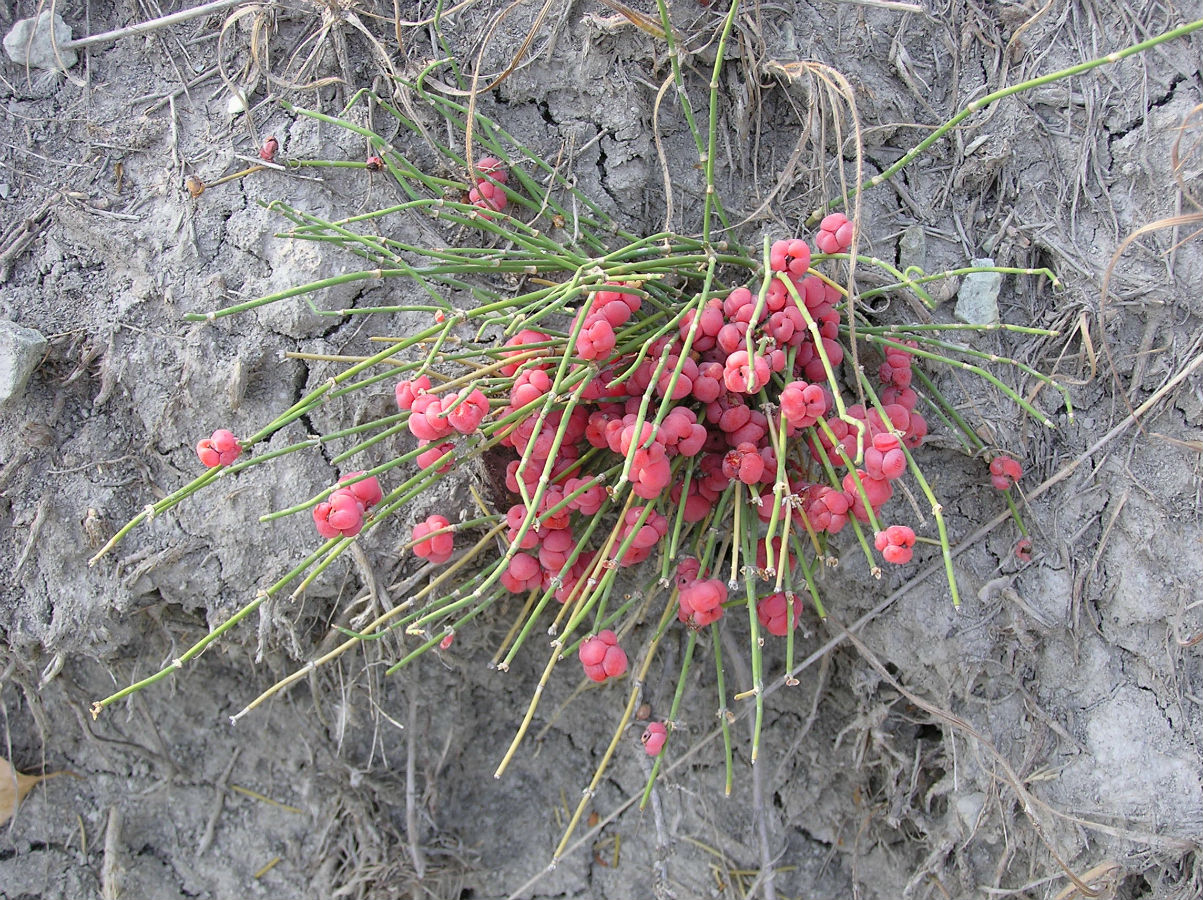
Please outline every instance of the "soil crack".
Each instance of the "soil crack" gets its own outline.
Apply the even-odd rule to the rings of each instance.
[[[1152,110],[1162,108],[1172,101],[1179,86],[1187,81],[1187,76],[1180,73],[1174,76],[1165,92],[1159,97],[1151,99],[1145,112],[1136,116],[1132,120],[1115,130],[1103,125],[1108,134],[1108,143],[1109,149],[1115,140],[1121,139],[1144,125],[1149,114]]]

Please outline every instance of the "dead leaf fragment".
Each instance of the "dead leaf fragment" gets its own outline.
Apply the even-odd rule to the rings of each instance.
[[[55,776],[65,774],[72,774],[65,771],[36,775],[23,774],[16,771],[8,760],[0,758],[0,825],[7,823],[13,816],[17,808],[26,796],[38,783]]]

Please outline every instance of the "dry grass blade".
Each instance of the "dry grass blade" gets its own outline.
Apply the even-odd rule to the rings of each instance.
[[[1135,416],[1135,411],[1121,381],[1106,333],[1105,313],[1110,284],[1118,261],[1130,245],[1144,235],[1167,228],[1177,228],[1183,226],[1203,226],[1203,212],[1168,217],[1142,226],[1125,238],[1114,253],[1106,269],[1100,290],[1098,319],[1100,330],[1100,342],[1104,352],[1118,396],[1123,400],[1129,412]],[[1192,232],[1191,237],[1203,233],[1203,227]],[[1143,427],[1138,418],[1136,425],[1143,432]]]
[[[1004,755],[998,751],[988,739],[963,718],[943,709],[910,691],[891,675],[885,666],[869,648],[854,634],[832,619],[831,624],[846,636],[847,640],[884,681],[918,707],[977,741],[979,746],[995,761],[1005,780],[1020,802],[1021,807],[1041,842],[1076,889],[1085,897],[1098,897],[1100,892],[1092,888],[1073,872],[1045,834],[1043,826],[1034,813],[1038,803],[1025,786]]]
[[[774,60],[766,64],[764,71],[793,83],[802,79],[817,79],[822,88],[822,92],[812,90],[812,95],[820,98],[826,93],[828,107],[833,111],[831,118],[835,133],[836,156],[841,162],[837,167],[841,193],[846,202],[850,192],[842,162],[844,155],[844,136],[838,109],[840,100],[846,105],[852,128],[855,186],[863,183],[864,165],[863,138],[854,89],[846,77],[835,68],[813,61],[782,63]],[[853,232],[852,244],[848,249],[848,265],[846,292],[848,307],[849,343],[852,367],[859,370],[858,343],[856,339],[855,282],[860,229]],[[852,207],[850,218],[853,222],[861,222],[861,193],[858,189],[852,195]],[[864,404],[865,400],[860,382],[855,381],[858,403]],[[779,181],[770,198],[783,186]]]
[[[925,10],[921,5],[903,2],[899,2],[899,0],[837,0],[837,2],[845,2],[851,4],[883,9],[900,12],[906,12],[923,13]]]
[[[512,0],[514,1],[494,18],[482,41],[474,66],[466,119],[465,142],[465,157],[470,167],[472,176],[476,178],[479,174],[475,169],[475,162],[473,150],[473,138],[476,116],[477,97],[480,93],[493,90],[507,79],[516,69],[528,50],[553,4],[554,0],[545,0],[529,29],[522,43],[505,69],[484,88],[479,87],[480,71],[486,49],[501,24],[525,0]]]
[[[652,19],[637,11],[615,0],[601,0],[605,5],[627,19],[638,28],[660,39],[664,39],[666,34],[660,22]]]
[[[1117,263],[1129,246],[1144,235],[1168,228],[1193,227],[1193,231],[1185,238],[1175,243],[1170,252],[1183,243],[1203,233],[1203,200],[1192,193],[1190,181],[1197,172],[1188,171],[1192,166],[1197,170],[1203,160],[1203,137],[1197,137],[1184,149],[1184,140],[1203,125],[1203,104],[1194,107],[1181,123],[1171,151],[1171,159],[1173,175],[1183,197],[1199,211],[1164,218],[1140,227],[1121,242],[1107,265],[1100,290],[1098,318],[1100,330],[1100,340],[1117,392],[1131,413],[1135,415],[1128,393],[1124,390],[1106,334],[1105,311],[1110,285]],[[1136,425],[1143,433],[1143,428],[1138,419]]]

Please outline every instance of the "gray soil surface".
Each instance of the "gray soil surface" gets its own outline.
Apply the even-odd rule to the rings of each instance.
[[[1072,422],[1051,391],[1011,367],[993,370],[1055,419],[1049,430],[964,375],[937,376],[988,444],[1024,461],[1032,560],[1015,557],[1016,529],[985,471],[936,428],[923,454],[953,537],[962,604],[954,609],[939,565],[905,567],[875,581],[855,559],[822,575],[830,621],[807,620],[797,686],[773,685],[758,765],[750,766],[747,715],[737,719],[733,793],[725,797],[708,642],[679,719],[682,734],[646,813],[633,808],[650,770],[633,728],[593,798],[600,820],[552,870],[547,867],[569,816],[608,744],[618,703],[578,696],[575,676],[551,680],[532,734],[501,780],[492,776],[541,674],[539,653],[523,654],[507,674],[487,665],[516,607],[388,678],[405,637],[365,644],[231,725],[228,717],[340,636],[331,627],[362,611],[366,575],[393,586],[420,568],[396,549],[407,526],[459,497],[433,497],[334,567],[297,601],[274,600],[181,672],[90,718],[90,703],[166,665],[301,558],[316,541],[305,515],[259,525],[259,514],[308,499],[336,473],[322,453],[293,454],[222,483],[138,529],[93,568],[88,557],[137,511],[197,476],[196,441],[219,426],[247,435],[335,373],[333,364],[286,358],[284,352],[364,353],[377,322],[314,315],[301,297],[207,324],[182,318],[355,269],[357,260],[334,247],[283,240],[274,199],[333,220],[396,202],[385,177],[352,168],[259,173],[188,196],[187,175],[211,182],[250,164],[264,135],[277,135],[285,158],[364,160],[363,138],[291,113],[282,101],[335,114],[358,87],[388,91],[384,60],[405,74],[449,51],[470,62],[506,4],[481,0],[451,11],[435,44],[426,0],[288,0],[246,5],[86,50],[65,76],[0,61],[0,318],[40,332],[49,343],[26,389],[0,407],[0,753],[22,771],[71,771],[36,788],[0,833],[0,898],[505,897],[1059,898],[1193,898],[1203,895],[1203,634],[1200,440],[1203,286],[1203,54],[1196,34],[1092,71],[1025,91],[978,112],[894,178],[862,195],[862,252],[936,272],[988,255],[1000,266],[1049,267],[1061,281],[1005,275],[998,301],[1003,322],[1057,329],[1056,339],[996,331],[969,338],[977,348],[1052,372],[1073,396]],[[967,104],[993,91],[1121,49],[1201,15],[1197,4],[951,1],[914,10],[839,2],[745,4],[722,75],[718,189],[750,241],[803,233],[808,213],[839,190],[831,93],[795,64],[816,61],[844,74],[856,100],[866,178],[881,171]],[[674,182],[673,229],[690,230],[702,203],[696,153],[672,90],[656,98],[671,69],[663,41],[595,0],[551,4],[521,65],[480,104],[637,232],[661,231],[666,208],[660,151]],[[700,114],[726,4],[671,3]],[[81,37],[153,18],[192,0],[62,0],[53,6]],[[289,427],[281,442],[388,413],[387,385]],[[480,57],[482,73],[505,70],[537,18],[534,2],[502,18]],[[325,309],[396,302],[411,287],[372,283],[313,296]],[[684,636],[673,633],[646,689],[657,716],[671,703]],[[0,9],[3,29],[51,4],[19,0]],[[738,645],[727,655],[735,691],[747,687]],[[249,115],[231,106],[231,84],[246,93]],[[1129,413],[1161,392],[1135,427]],[[842,626],[869,614],[851,641]],[[398,315],[388,333],[417,327]]]

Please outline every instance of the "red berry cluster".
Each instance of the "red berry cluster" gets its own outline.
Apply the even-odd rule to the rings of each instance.
[[[442,440],[455,434],[466,435],[475,433],[489,411],[489,401],[480,389],[464,389],[457,393],[440,396],[430,393],[431,383],[428,376],[423,375],[412,381],[407,380],[396,384],[395,397],[399,410],[411,412],[408,422],[409,431],[419,439],[419,447],[424,449],[415,459],[421,469],[434,468],[441,474],[450,470],[454,462],[454,442]]]
[[[819,251],[826,254],[832,254],[846,251],[851,245],[854,231],[854,227],[850,220],[842,213],[832,213],[824,218],[820,224],[820,229],[815,238],[815,244]]]
[[[499,159],[487,157],[480,160],[475,167],[479,177],[474,178],[475,184],[469,191],[468,197],[471,204],[483,210],[498,212],[503,211],[509,202],[503,186],[508,182],[508,173]]]
[[[837,412],[832,390],[835,369],[842,362],[840,290],[810,269],[812,251],[805,241],[794,239],[771,245],[769,284],[758,294],[738,286],[683,316],[676,330],[644,346],[619,348],[617,335],[643,307],[642,284],[605,283],[589,294],[570,329],[575,365],[591,368],[574,404],[547,403],[560,361],[552,336],[529,328],[512,337],[500,351],[500,374],[509,380],[509,402],[496,413],[503,426],[485,430],[516,453],[506,470],[506,487],[521,499],[506,511],[508,554],[498,579],[509,592],[550,591],[564,603],[604,568],[633,566],[646,559],[669,535],[669,521],[661,510],[683,508],[685,523],[701,522],[734,481],[747,491],[762,521],[789,519],[797,534],[837,534],[851,519],[872,524],[908,466],[907,448],[917,448],[928,430],[911,387],[912,345],[888,342],[878,373],[880,406],[853,405]],[[420,442],[419,466],[442,471],[454,462],[454,436],[475,433],[490,414],[490,401],[478,387],[439,394],[425,375],[396,385],[397,407],[409,412],[408,429]],[[719,619],[728,598],[726,582],[688,558],[677,571],[679,620],[699,629]],[[630,504],[614,527],[605,561],[578,540],[577,525],[602,511],[613,491],[603,474],[619,466],[639,505]],[[761,598],[756,611],[765,629],[781,636],[797,625],[800,605],[792,594],[776,593]],[[910,560],[915,535],[903,526],[891,526],[876,537],[885,560],[900,564]],[[426,538],[447,521],[432,517],[414,530],[415,552],[433,561],[450,558],[451,542]],[[853,235],[846,217],[827,217],[818,241],[825,253],[846,251]],[[777,506],[778,459],[770,434],[779,430],[794,440],[785,467],[786,498]],[[582,648],[582,660],[596,678],[605,655],[604,632]],[[488,183],[505,181],[498,161],[484,159],[478,167]],[[694,459],[688,488],[672,474],[680,458]],[[661,400],[666,413],[648,416],[647,395]],[[794,561],[780,545],[774,555]]]
[[[575,345],[577,356],[584,360],[608,359],[615,346],[615,330],[623,325],[641,308],[642,298],[637,294],[611,290],[601,290],[592,295],[593,299],[588,308],[582,312],[584,317]],[[572,331],[576,331],[575,320]]]
[[[314,522],[319,533],[323,538],[353,537],[361,531],[366,515],[384,496],[376,476],[360,477],[367,474],[361,471],[346,474],[339,481],[339,485],[346,485],[338,488],[326,499],[313,508]]]

